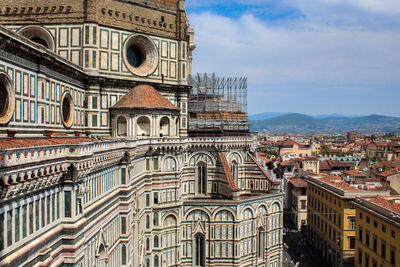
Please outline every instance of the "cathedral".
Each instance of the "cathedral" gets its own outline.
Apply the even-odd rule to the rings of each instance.
[[[201,267],[210,266],[282,266],[283,197],[279,183],[270,177],[256,159],[254,146],[245,109],[247,92],[246,78],[221,78],[211,74],[192,75],[192,53],[195,49],[194,32],[189,25],[184,0],[1,0],[0,6],[0,266],[125,266],[138,267],[183,266]]]

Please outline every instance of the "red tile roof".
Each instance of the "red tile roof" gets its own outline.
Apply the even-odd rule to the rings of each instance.
[[[381,196],[377,196],[377,197],[370,199],[368,201],[393,212],[400,214],[400,203],[395,203]]]
[[[293,179],[289,181],[294,187],[301,188],[305,188],[307,187],[307,183],[304,179],[298,178],[294,179]]]
[[[154,87],[147,85],[142,84],[135,87],[116,103],[112,108],[160,108],[165,109],[180,110],[176,106],[172,104],[169,100],[159,93]]]
[[[400,173],[398,169],[390,169],[392,170],[383,171],[385,172],[377,173],[376,176],[379,177],[386,178],[393,175],[398,174]]]
[[[77,144],[87,142],[92,142],[96,141],[96,139],[80,137],[76,137],[74,138],[52,138],[30,139],[17,139],[1,140],[0,143],[0,149],[12,149],[14,148],[33,147],[50,146],[54,145],[67,144]]]

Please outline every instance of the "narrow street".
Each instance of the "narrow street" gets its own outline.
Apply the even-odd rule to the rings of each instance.
[[[297,231],[289,217],[285,213],[284,220],[284,236],[283,238],[284,242],[283,265],[285,267],[289,267],[293,266],[300,267],[319,267],[324,265],[320,256],[313,249],[311,245],[307,240],[305,235],[301,231]]]

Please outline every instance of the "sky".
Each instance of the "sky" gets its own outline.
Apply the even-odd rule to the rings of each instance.
[[[254,114],[265,112],[295,112],[313,115],[322,114],[366,115],[373,114],[400,116],[400,0],[186,0],[186,6],[191,27],[194,28],[196,48],[193,55],[193,73],[214,73],[218,76],[248,77],[248,114]]]

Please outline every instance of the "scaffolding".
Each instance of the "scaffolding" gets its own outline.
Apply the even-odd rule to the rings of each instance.
[[[247,135],[249,131],[249,125],[247,117],[247,78],[242,77],[234,78],[228,78],[216,77],[215,74],[202,74],[190,76],[188,80],[192,88],[189,97],[189,104],[188,108],[189,114],[189,135],[194,136],[206,136]]]

